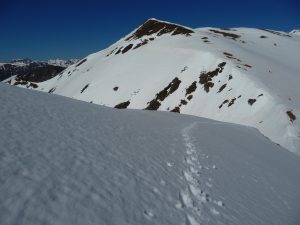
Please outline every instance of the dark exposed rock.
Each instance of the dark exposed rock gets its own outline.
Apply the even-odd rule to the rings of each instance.
[[[117,86],[112,89],[115,91],[116,91],[120,88]]]
[[[219,109],[221,109],[223,105],[229,102],[229,100],[227,99],[223,101],[223,102],[219,107]]]
[[[185,100],[181,100],[180,104],[183,105],[187,105],[187,101]]]
[[[219,89],[218,93],[222,92],[222,91],[226,88],[227,84],[223,84]]]
[[[176,106],[175,108],[170,111],[171,112],[180,113],[180,107]]]
[[[256,101],[256,99],[248,99],[248,104],[252,106]]]
[[[233,56],[231,53],[223,52],[224,55],[231,57]]]
[[[121,53],[123,47],[119,48],[119,50],[114,54],[117,55],[120,53]]]
[[[286,112],[289,118],[292,123],[296,120],[296,116],[292,113],[292,110]]]
[[[87,61],[87,59],[84,59],[80,61],[76,66],[77,67],[81,65]]]
[[[148,106],[144,109],[147,110],[157,110],[160,106],[162,101],[168,96],[177,90],[181,82],[176,76],[168,85],[167,87],[166,87],[161,91],[157,94],[156,95],[155,99],[154,99],[148,103]]]
[[[52,88],[47,92],[49,93],[53,93],[54,92],[56,88]]]
[[[218,64],[218,66],[222,71],[219,72],[222,72],[223,70],[223,69],[226,64],[226,62],[221,62],[223,63]]]
[[[107,57],[114,53],[117,49],[117,47],[115,48],[109,52],[106,56]]]
[[[136,49],[142,46],[147,44],[148,42],[148,40],[143,40],[142,42],[136,45],[133,49]]]
[[[228,107],[229,107],[234,104],[234,103],[236,99],[237,98],[233,98],[233,100],[232,98],[228,105]]]
[[[210,87],[211,89],[214,85],[214,83],[213,82],[208,82],[204,84],[204,89],[208,94]]]
[[[182,73],[186,71],[188,67],[186,65],[181,71],[180,73]]]
[[[223,101],[223,102],[219,107],[220,110],[224,104],[228,103],[228,107],[232,106],[235,102],[236,100],[235,96],[234,99],[233,97],[230,101],[227,99]]]
[[[190,101],[193,97],[193,95],[190,95],[186,98]]]
[[[89,84],[86,85],[82,88],[81,93],[82,93],[88,88]]]
[[[36,88],[38,87],[38,85],[34,83],[30,83],[29,86],[29,87]]]
[[[206,92],[209,92],[209,89],[213,87],[214,85],[213,81],[212,83],[212,78],[216,76],[220,73],[222,73],[223,70],[226,64],[226,62],[221,62],[215,70],[207,72],[202,72],[199,77],[199,83],[203,85]]]
[[[169,33],[171,33],[171,35],[177,35],[182,34],[180,35],[190,36],[190,34],[195,32],[191,30],[178,25],[166,23],[152,19],[148,20],[132,34],[132,35],[125,39],[125,41],[128,41],[134,39],[139,39],[145,36],[149,36],[153,34],[157,34],[157,36],[160,36]]]
[[[223,52],[223,53],[227,58],[237,60],[239,62],[241,62],[241,60],[233,56],[233,54],[227,52]]]
[[[133,44],[130,44],[127,46],[122,50],[122,54],[123,54],[130,50],[133,46]]]
[[[154,99],[148,103],[150,104],[144,109],[147,110],[158,110],[158,108],[159,108],[161,104],[157,99]]]
[[[227,38],[229,38],[235,40],[236,40],[236,39],[241,37],[242,36],[231,33],[220,31],[212,29],[210,29],[210,31],[215,33],[220,34]]]
[[[131,101],[127,101],[116,105],[114,108],[121,109],[125,109],[129,106],[130,102]]]
[[[197,82],[195,81],[186,89],[186,93],[185,96],[186,96],[192,93],[196,90],[197,86]]]
[[[169,85],[162,90],[162,91],[157,94],[157,99],[161,101],[162,101],[168,96],[177,90],[181,82],[176,76]]]

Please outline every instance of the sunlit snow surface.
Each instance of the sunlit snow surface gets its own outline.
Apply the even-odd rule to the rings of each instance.
[[[163,112],[151,112],[132,110],[117,110],[53,95],[0,85],[1,118],[0,123],[0,224],[42,224],[64,225],[85,224],[213,224],[239,224],[298,224],[300,220],[300,159],[267,139],[255,129],[206,119]]]
[[[130,37],[136,30],[106,49],[90,55],[80,62],[67,68],[64,72],[51,79],[41,83],[35,89],[102,105],[113,107],[123,102],[129,101],[128,109],[145,109],[154,98],[160,92],[176,77],[181,81],[179,88],[162,101],[158,111],[170,111],[180,105],[180,113],[251,126],[256,128],[273,141],[300,156],[300,93],[299,89],[300,79],[300,38],[295,31],[290,33],[250,28],[242,28],[224,29],[207,27],[209,28],[190,29],[193,33],[189,36],[183,35],[173,35],[173,31],[162,35],[158,32],[135,39]],[[222,72],[212,78],[208,93],[199,82],[199,77],[202,72],[214,71],[222,62],[226,63]],[[189,99],[186,91],[194,81],[197,88],[191,94],[193,98]],[[297,117],[294,121],[289,118],[287,111],[291,112]],[[165,27],[171,24],[151,19],[157,23],[163,23]],[[22,82],[16,83],[14,79],[10,83],[21,86]],[[34,88],[26,83],[25,87]],[[132,46],[129,51],[122,51]],[[256,101],[249,105],[249,101]],[[152,28],[148,27],[150,34]],[[187,104],[181,104],[184,100]]]

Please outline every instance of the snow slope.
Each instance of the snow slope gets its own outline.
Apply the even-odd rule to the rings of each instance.
[[[223,29],[215,28],[205,28],[193,29],[166,22],[151,19],[119,41],[106,49],[88,56],[78,63],[67,68],[64,72],[45,82],[39,83],[36,89],[106,106],[121,108],[145,109],[171,111],[256,127],[271,140],[300,155],[300,123],[298,118],[300,114],[300,93],[299,89],[300,79],[300,38],[296,35],[277,31],[246,28]],[[14,78],[10,80],[11,84],[15,84]]]
[[[299,184],[300,159],[267,139],[256,130],[257,129],[190,116],[161,112],[154,113],[146,111],[130,110],[118,110],[53,95],[16,88],[0,84],[1,119],[0,124],[0,218],[1,224],[45,224],[65,225],[72,224],[191,224],[222,224],[226,225],[255,224],[299,224],[300,194]]]

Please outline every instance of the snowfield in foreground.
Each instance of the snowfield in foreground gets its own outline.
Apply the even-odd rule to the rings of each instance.
[[[254,128],[165,112],[152,112],[133,110],[117,110],[40,92],[34,92],[1,84],[0,89],[1,114],[0,129],[0,218],[1,224],[44,224],[66,225],[71,224],[191,224],[225,224],[266,224],[291,225],[300,223],[300,158],[271,142]]]

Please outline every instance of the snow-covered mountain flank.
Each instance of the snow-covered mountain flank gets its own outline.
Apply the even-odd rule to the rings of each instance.
[[[300,79],[300,37],[294,32],[288,33],[270,30],[246,28],[223,29],[217,28],[204,28],[194,29],[154,19],[150,19],[128,35],[108,48],[88,56],[76,64],[71,66],[53,78],[43,82],[31,84],[25,83],[26,87],[111,107],[168,111],[177,112],[255,127],[272,140],[295,153],[300,155],[300,123],[298,118],[300,114],[300,93],[299,89]],[[5,81],[19,86],[24,86],[22,82],[13,77]]]
[[[153,112],[137,110],[118,110],[67,98],[39,92],[35,92],[0,84],[1,119],[0,124],[0,218],[1,224],[12,225],[45,224],[49,225],[128,224],[136,225],[147,224],[177,224],[194,225],[203,224],[212,225],[271,224],[278,225],[299,223],[300,197],[299,181],[300,158],[273,143],[254,128],[210,120],[198,117],[161,112]]]

